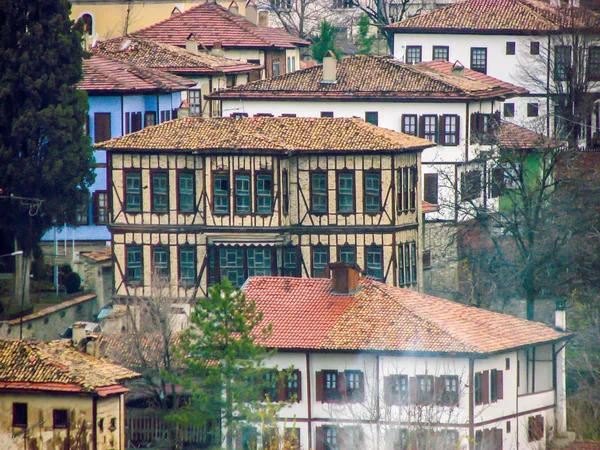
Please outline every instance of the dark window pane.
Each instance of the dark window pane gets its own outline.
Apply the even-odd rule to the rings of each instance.
[[[131,212],[137,212],[141,211],[141,173],[137,172],[126,172],[125,199],[125,204],[126,211]]]
[[[364,187],[365,191],[365,203],[364,207],[366,212],[380,212],[381,206],[381,186],[380,173],[370,172],[366,172],[365,175]]]
[[[445,46],[433,46],[433,60],[438,60],[449,61],[449,47]]]
[[[213,188],[213,192],[214,200],[213,198],[214,206],[213,204],[214,213],[218,214],[222,214],[229,213],[229,200],[230,196],[229,187],[229,174],[224,174],[218,173],[214,175],[213,181],[214,185]]]
[[[422,47],[420,46],[407,46],[406,51],[406,63],[410,64],[414,64],[419,63],[422,61]]]
[[[179,173],[178,188],[179,208],[180,212],[193,212],[195,208],[194,189],[194,173]]]
[[[326,173],[322,172],[311,172],[311,196],[312,212],[320,214],[322,213],[326,213],[328,209],[327,202],[327,177]]]

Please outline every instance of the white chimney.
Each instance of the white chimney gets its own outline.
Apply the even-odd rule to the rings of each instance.
[[[464,65],[457,60],[453,65],[451,69],[451,71],[452,75],[459,76],[463,76],[464,74]]]
[[[268,27],[269,25],[269,12],[267,11],[259,11],[258,16],[258,25],[262,27]]]
[[[78,322],[73,324],[72,341],[74,347],[79,348],[85,348],[86,330],[86,324],[84,323]]]
[[[337,83],[337,62],[335,54],[330,50],[323,59],[323,77],[322,84],[333,84]]]
[[[229,4],[228,8],[229,12],[233,13],[234,14],[239,15],[239,9],[235,0],[234,0]]]
[[[257,7],[253,0],[249,0],[246,4],[245,15],[246,20],[256,25],[258,22],[258,16]]]
[[[197,55],[198,53],[198,43],[193,33],[188,36],[188,37],[186,41],[186,51],[192,54]]]

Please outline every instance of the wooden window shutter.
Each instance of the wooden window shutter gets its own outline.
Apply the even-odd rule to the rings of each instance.
[[[446,145],[447,140],[446,139],[446,116],[444,115],[440,115],[439,118],[439,132],[438,130],[439,141],[440,145]]]
[[[416,377],[412,377],[409,379],[409,383],[410,403],[413,404],[417,404],[418,396],[418,380]]]
[[[324,387],[323,372],[320,371],[316,372],[315,376],[316,390],[315,388],[316,401],[320,401],[322,402],[324,398]]]
[[[359,388],[360,386],[359,400],[360,402],[364,401],[365,395],[364,372],[363,374],[362,370],[359,374]]]
[[[281,402],[286,400],[286,395],[287,377],[283,376],[286,374],[284,372],[276,371],[272,372],[276,374],[277,374],[277,401]]]
[[[503,433],[501,428],[495,428],[493,431],[494,447],[492,448],[496,449],[500,449],[501,450],[503,447]]]
[[[489,403],[490,399],[490,383],[489,370],[488,372],[487,370],[482,372],[482,403]]]
[[[455,131],[456,139],[456,145],[460,145],[460,116],[458,115],[455,116],[456,120],[456,133]]]
[[[338,378],[337,376],[338,386],[338,392],[343,396],[347,395],[346,394],[346,383],[345,376],[344,372],[338,372]]]
[[[406,133],[405,118],[406,115],[402,114],[401,117],[401,131],[402,133]]]
[[[503,399],[503,371],[498,369],[496,377],[496,399],[499,400]]]
[[[442,377],[435,377],[434,382],[434,403],[436,403],[445,404],[449,402],[444,402],[444,395],[443,397],[444,389],[444,378]]]
[[[111,138],[111,113],[94,113],[94,142],[96,143],[105,141]]]
[[[325,431],[323,427],[316,427],[316,450],[325,450]]]
[[[99,220],[99,193],[95,191],[92,195],[92,219],[94,224],[98,224]]]
[[[125,114],[125,134],[129,134],[131,131],[131,113],[127,112]]]
[[[422,138],[424,138],[425,134],[425,116],[419,116],[419,123],[418,136]]]
[[[477,137],[478,131],[479,119],[481,115],[480,113],[472,113],[470,117],[471,123],[470,121],[470,126],[471,140],[476,140],[476,135]]]
[[[384,402],[389,405],[393,404],[392,395],[392,378],[389,376],[385,376],[383,381],[384,393]]]

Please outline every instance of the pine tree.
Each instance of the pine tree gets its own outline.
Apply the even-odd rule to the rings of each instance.
[[[369,36],[370,21],[367,15],[364,12],[360,17],[358,24],[358,37],[356,43],[358,50],[358,54],[367,55],[371,54],[373,44],[375,37],[374,35]]]
[[[0,199],[0,229],[17,240],[26,255],[30,255],[43,235],[53,224],[74,223],[77,208],[87,200],[89,193],[87,188],[94,181],[92,149],[84,130],[87,114],[87,97],[85,92],[76,90],[76,84],[82,77],[82,59],[84,55],[80,28],[69,19],[70,5],[68,0],[8,0],[0,2],[0,186],[3,196],[38,198],[44,200],[40,211],[32,217],[28,207],[13,199]]]
[[[341,58],[342,54],[341,50],[336,47],[335,42],[335,31],[333,26],[325,20],[321,21],[320,36],[315,37],[313,41],[312,52],[313,57],[317,62],[322,63],[323,59],[328,52],[331,51],[335,54],[337,59]]]

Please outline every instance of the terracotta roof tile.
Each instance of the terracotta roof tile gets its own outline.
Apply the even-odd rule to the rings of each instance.
[[[259,26],[250,22],[240,15],[235,14],[212,2],[206,2],[151,26],[134,33],[135,36],[177,46],[184,47],[190,34],[194,35],[197,41],[208,48],[212,48],[215,42],[220,42],[223,48],[280,48],[284,49],[308,46],[309,42],[291,35],[280,29]]]
[[[467,69],[462,76],[451,74],[452,63],[413,66],[388,57],[359,55],[342,59],[337,64],[337,83],[323,83],[323,65],[316,66],[267,80],[261,80],[231,89],[215,92],[208,98],[259,98],[264,99],[307,98],[355,100],[373,98],[395,100],[399,98],[438,99],[475,99],[504,97],[518,95],[528,91],[521,88],[482,74],[476,75]]]
[[[549,149],[566,147],[566,143],[557,141],[523,127],[504,121],[496,132],[495,141],[499,148],[510,149]]]
[[[533,0],[464,0],[452,5],[419,15],[388,26],[388,30],[401,33],[426,30],[430,32],[439,32],[464,33],[473,34],[482,33],[515,34],[525,33],[536,34],[555,33],[568,28],[593,28],[597,29],[600,24],[600,16],[586,8],[562,7],[553,7],[546,2]]]
[[[212,55],[201,51],[196,55],[178,47],[135,37],[120,37],[99,43],[92,49],[93,53],[109,57],[113,59],[132,63],[139,66],[165,70],[169,72],[182,75],[187,74],[238,73],[253,70],[260,70],[261,66]]]
[[[102,357],[110,361],[128,368],[136,370],[144,370],[150,367],[158,368],[163,366],[162,358],[165,353],[161,346],[163,342],[162,338],[158,333],[150,334],[133,334],[122,333],[118,334],[103,334],[100,338],[100,350]],[[175,345],[179,343],[179,334],[175,334],[171,340],[171,345]]]
[[[575,441],[564,450],[600,450],[600,442],[596,441],[591,441],[588,440],[584,441]]]
[[[78,88],[90,92],[166,92],[181,91],[195,85],[195,82],[169,73],[154,69],[141,67],[130,63],[115,60],[99,55],[94,55],[89,59],[83,59],[83,80],[78,83]]]
[[[375,126],[355,118],[308,118],[288,117],[216,118],[188,117],[168,122],[98,144],[95,147],[113,149],[170,150],[201,150],[205,151],[244,150],[320,152],[335,151],[354,151],[358,152],[415,150],[427,148],[435,145],[431,141]]]
[[[0,340],[0,387],[63,391],[96,392],[100,389],[118,385],[121,381],[138,377],[137,373],[82,352],[74,348],[70,341],[63,341],[41,342],[17,340]]]
[[[97,262],[103,262],[112,260],[113,256],[112,250],[109,248],[104,249],[91,252],[80,252],[81,256],[82,256]]]
[[[272,348],[327,350],[488,354],[545,342],[567,339],[571,334],[557,331],[541,323],[532,322],[395,287],[364,278],[360,279],[360,288],[357,293],[347,295],[332,293],[329,279],[308,279],[281,277],[251,277],[243,288],[248,298],[255,301],[257,307],[264,315],[264,323],[273,323],[273,333],[263,344]]]

